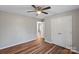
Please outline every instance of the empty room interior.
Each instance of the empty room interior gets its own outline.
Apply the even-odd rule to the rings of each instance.
[[[0,54],[78,54],[79,52],[79,5],[0,5]]]

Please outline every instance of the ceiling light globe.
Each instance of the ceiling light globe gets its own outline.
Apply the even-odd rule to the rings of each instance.
[[[37,11],[37,14],[41,14],[41,11]]]

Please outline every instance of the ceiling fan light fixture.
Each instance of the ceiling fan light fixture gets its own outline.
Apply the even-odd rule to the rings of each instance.
[[[34,11],[27,11],[30,12],[35,12],[37,16],[43,13],[44,14],[48,14],[48,12],[43,11],[46,10],[47,10],[51,8],[50,6],[43,8],[40,6],[32,5],[32,6],[34,9]]]
[[[35,11],[38,13],[36,14],[41,14],[43,12],[39,11]]]

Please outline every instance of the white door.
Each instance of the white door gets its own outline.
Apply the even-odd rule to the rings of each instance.
[[[66,16],[57,18],[51,20],[51,34],[52,42],[58,45],[63,47],[70,48],[72,47],[72,16]]]

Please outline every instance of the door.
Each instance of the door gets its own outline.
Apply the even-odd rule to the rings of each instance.
[[[66,16],[57,18],[51,20],[51,34],[52,42],[58,45],[63,47],[70,48],[72,47],[72,16]]]

